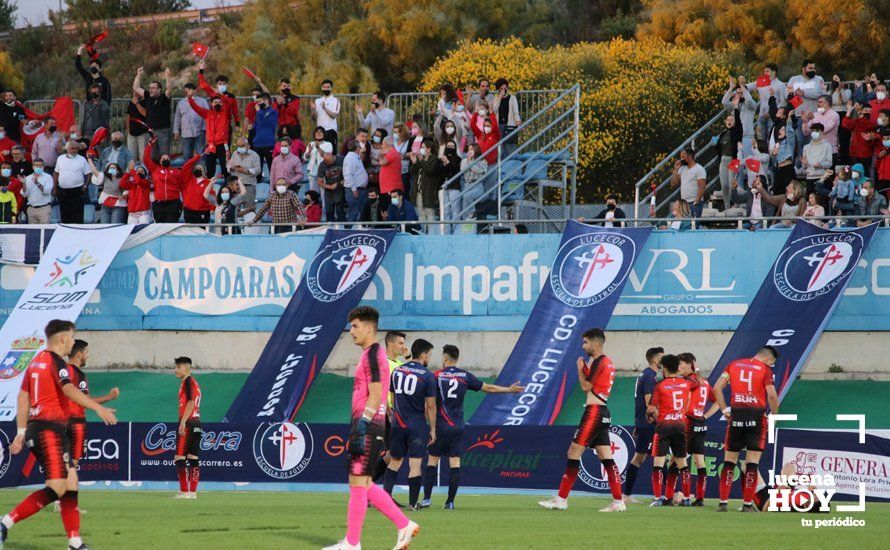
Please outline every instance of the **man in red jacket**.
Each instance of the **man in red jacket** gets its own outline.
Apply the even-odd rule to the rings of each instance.
[[[216,165],[220,164],[224,178],[228,176],[227,162],[230,131],[229,120],[230,116],[229,105],[221,95],[212,95],[210,99],[210,109],[202,108],[194,99],[194,91],[186,89],[186,96],[190,105],[194,111],[206,121],[206,143],[213,146],[213,151],[209,151],[205,163],[208,177],[214,177],[216,173]]]
[[[848,114],[841,122],[841,127],[850,132],[851,138],[849,152],[850,164],[861,163],[865,168],[865,174],[870,174],[872,159],[876,145],[880,143],[880,136],[876,133],[877,125],[871,118],[871,106],[867,104],[863,106],[854,106],[848,101]]]
[[[229,81],[228,76],[220,75],[216,77],[216,90],[209,85],[204,76],[204,72],[205,64],[203,58],[199,63],[199,78],[198,76],[199,87],[203,90],[210,96],[218,95],[222,97],[224,102],[229,107],[229,114],[231,118],[229,122],[230,126],[230,134],[232,120],[235,125],[240,125],[241,121],[238,112],[238,105],[236,96],[227,90]]]
[[[215,205],[208,201],[204,196],[204,192],[207,186],[213,186],[213,181],[206,176],[205,167],[197,163],[192,171],[183,174],[185,185],[183,193],[184,219],[185,223],[208,223],[210,219],[210,213],[215,209]]]
[[[153,145],[157,142],[157,138],[152,138],[146,146],[143,161],[150,174],[153,182],[155,202],[152,206],[155,223],[178,223],[182,208],[181,195],[184,188],[183,172],[191,172],[192,168],[201,158],[201,154],[196,154],[183,165],[181,169],[171,167],[171,160],[170,155],[166,154],[161,155],[159,165],[153,161],[151,155]]]

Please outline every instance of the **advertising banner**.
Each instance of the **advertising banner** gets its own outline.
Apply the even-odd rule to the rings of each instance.
[[[734,360],[752,356],[764,345],[772,345],[779,351],[779,357],[773,369],[780,400],[785,396],[819,338],[877,229],[878,223],[854,230],[834,231],[823,229],[808,222],[800,221],[795,226],[766,276],[758,292],[709,377],[711,384],[715,384],[727,365]]]
[[[16,411],[16,395],[21,385],[20,375],[37,352],[45,345],[44,329],[49,320],[58,319],[76,321],[132,228],[125,225],[78,228],[60,225],[55,231],[44,256],[12,311],[5,319],[0,334],[0,421],[14,419]]]
[[[497,384],[507,386],[517,381],[526,387],[524,393],[509,395],[487,395],[472,417],[471,423],[485,425],[551,425],[558,415],[564,399],[572,390],[577,382],[576,361],[582,354],[580,336],[589,328],[606,328],[640,249],[645,245],[652,228],[601,228],[568,221],[550,272],[548,282],[542,290],[517,343],[497,379]]]
[[[283,420],[294,417],[346,324],[348,312],[358,304],[390,247],[395,231],[328,230],[318,251],[303,271],[303,276],[255,366],[225,417],[226,422],[243,422],[263,420]],[[240,284],[242,293],[246,293],[250,275],[245,278],[236,278],[223,283],[216,277],[216,286],[236,287]],[[267,266],[268,273],[278,273],[292,284],[296,284],[295,274],[285,275],[289,266]],[[251,273],[261,268],[247,265],[244,272]],[[203,277],[199,275],[197,284],[204,289]],[[198,273],[212,273],[211,269],[204,267]]]

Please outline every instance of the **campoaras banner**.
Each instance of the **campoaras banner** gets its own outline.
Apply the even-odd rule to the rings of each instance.
[[[0,330],[0,398],[0,420],[12,420],[16,413],[16,395],[21,384],[20,374],[25,370],[33,357],[45,345],[44,328],[51,319],[75,321],[89,300],[112,261],[131,232],[132,226],[119,225],[115,226],[86,226],[79,228],[60,226],[55,230],[49,244],[28,285]]]
[[[752,356],[764,345],[773,345],[780,355],[773,369],[780,400],[785,396],[812,349],[818,341],[849,281],[878,227],[877,223],[852,230],[827,230],[802,220],[795,226],[709,378],[713,386],[728,364],[737,359]]]
[[[294,417],[343,330],[349,311],[359,303],[391,244],[396,232],[392,230],[378,231],[328,230],[316,254],[305,269],[299,285],[274,330],[256,365],[224,418],[227,422],[283,421]]]
[[[558,415],[564,399],[577,382],[576,361],[582,354],[580,335],[589,328],[606,328],[634,263],[651,232],[651,227],[637,228],[606,228],[589,226],[570,220],[567,224],[549,275],[549,279],[540,294],[516,345],[497,379],[497,384],[508,385],[518,381],[527,388],[521,394],[486,396],[469,422],[481,425],[552,425]]]

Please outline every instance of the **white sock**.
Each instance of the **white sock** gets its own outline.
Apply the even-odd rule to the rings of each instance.
[[[0,520],[0,524],[1,522],[7,529],[11,528],[14,524],[14,522],[12,518],[11,518],[9,514],[5,514]]]
[[[69,545],[70,546],[76,548],[80,547],[83,543],[82,538],[78,536],[76,537],[72,537],[68,539]]]

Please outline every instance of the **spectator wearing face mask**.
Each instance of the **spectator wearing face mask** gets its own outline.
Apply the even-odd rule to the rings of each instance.
[[[868,105],[864,107],[848,102],[848,115],[841,122],[842,127],[850,133],[849,159],[850,163],[862,163],[866,173],[870,173],[875,149],[880,140],[880,136],[876,133],[877,127],[876,123],[871,121],[871,107]]]
[[[386,221],[383,212],[388,211],[389,205],[389,195],[381,195],[379,190],[376,186],[368,188],[368,199],[364,206],[360,217],[360,221],[369,222],[377,222]],[[379,227],[371,227],[374,229]]]
[[[236,96],[228,90],[229,78],[224,75],[218,75],[215,80],[216,88],[212,88],[204,77],[205,60],[201,59],[198,65],[198,86],[207,93],[209,97],[219,96],[224,104],[227,117],[227,126],[229,131],[229,135],[233,135],[233,125],[240,126],[241,122],[237,100]],[[208,129],[208,143],[210,139]]]
[[[292,140],[301,138],[301,124],[299,116],[300,110],[300,98],[292,93],[290,80],[282,77],[279,81],[279,94],[272,101],[271,107],[275,109],[278,115],[277,119],[278,127],[277,134],[278,138],[285,137],[290,137]],[[258,78],[258,82],[267,94],[271,94],[269,90]]]
[[[758,175],[749,189],[740,189],[737,180],[733,180],[732,202],[740,205],[744,205],[748,220],[744,224],[744,229],[755,230],[762,229],[764,225],[763,217],[770,217],[775,215],[776,207],[771,203],[766,200],[760,190],[767,186],[767,180],[765,176]]]
[[[806,180],[807,196],[815,191],[816,182],[823,176],[825,172],[834,166],[833,157],[833,147],[825,138],[822,124],[817,122],[810,125],[809,130],[811,142],[804,146],[801,162],[806,172]]]
[[[737,119],[735,114],[730,114],[725,117],[724,123],[725,128],[717,137],[717,147],[720,155],[719,176],[721,187],[721,192],[723,196],[724,208],[728,208],[731,201],[731,181],[736,176],[729,170],[729,166],[733,159],[739,158],[738,144],[742,142],[742,132],[741,125],[737,123]]]
[[[788,84],[793,94],[801,99],[803,103],[795,109],[796,116],[801,116],[804,112],[811,113],[815,112],[817,107],[817,101],[825,92],[825,83],[821,76],[816,75],[816,63],[809,59],[805,59],[802,63],[801,68],[801,74],[797,74],[789,79]]]
[[[371,141],[369,150],[370,164],[367,169],[369,176],[369,182],[379,186],[379,175],[381,167],[381,162],[384,152],[383,140],[388,136],[386,130],[379,128],[372,131]]]
[[[252,99],[245,104],[243,116],[242,134],[243,136],[246,129],[249,145],[252,147],[255,133],[255,120],[258,107],[259,98],[264,92],[262,88],[256,85],[251,91],[251,95]]]
[[[70,127],[67,142],[65,143],[73,141],[77,147],[77,153],[82,156],[84,156],[88,150],[90,140],[81,132],[81,126],[75,124]]]
[[[755,140],[752,144],[752,150],[750,155],[740,157],[741,163],[745,168],[747,187],[750,189],[758,175],[761,176],[766,180],[771,159],[766,142],[762,140]],[[755,171],[747,167],[749,163],[749,159],[755,159],[759,164],[759,169]]]
[[[16,196],[9,189],[9,177],[0,177],[0,225],[14,224],[17,222],[18,206]],[[9,170],[8,165],[4,163],[5,170]]]
[[[77,154],[78,147],[75,142],[69,141],[66,145],[66,155],[58,158],[54,174],[54,194],[59,200],[61,222],[68,224],[82,224],[84,220],[84,196],[91,174],[89,165],[84,157]]]
[[[786,114],[784,109],[777,109],[774,119],[775,123],[770,140],[770,153],[775,171],[772,186],[772,194],[778,194],[784,190],[787,186],[796,176],[795,170],[797,135],[795,128],[796,117],[790,108]]]
[[[149,138],[146,117],[146,101],[142,99],[134,92],[130,101],[127,106],[127,116],[125,125],[127,133],[127,145],[131,158],[142,163],[142,155]],[[203,150],[203,148],[195,148],[192,153]]]
[[[214,222],[218,224],[234,224],[238,222],[238,218],[246,213],[245,206],[254,204],[247,199],[245,186],[240,178],[234,174],[227,177],[225,186],[221,188],[217,196],[213,185],[204,186],[203,197],[206,202],[213,204],[215,196],[216,207],[214,211]],[[223,227],[216,230],[216,234],[229,235],[241,234],[241,227]]]
[[[443,151],[439,158],[443,165],[443,180],[445,204],[443,220],[454,221],[460,221],[462,208],[461,193],[461,179],[459,175],[461,168],[461,159],[458,153],[457,145],[454,140],[445,141]],[[454,234],[459,227],[455,224],[443,226],[446,234]]]
[[[149,85],[147,93],[141,86],[141,79],[145,69],[139,66],[133,84],[133,91],[140,99],[144,100],[146,114],[145,119],[146,124],[152,129],[157,145],[155,153],[159,159],[161,155],[170,153],[172,136],[171,128],[172,112],[172,89],[171,72],[169,68],[164,70],[165,86],[162,92],[161,81],[152,81]]]
[[[271,99],[269,94],[264,92],[258,98],[256,104],[256,111],[254,119],[254,126],[253,149],[259,156],[261,163],[261,169],[258,175],[258,179],[262,177],[262,166],[265,165],[270,171],[273,158],[273,150],[277,140],[276,135],[279,124],[279,112],[274,108],[270,104]]]
[[[671,211],[668,218],[674,221],[662,223],[659,227],[659,230],[665,230],[686,231],[692,229],[692,224],[689,218],[692,216],[688,202],[682,199],[678,199],[671,203]]]
[[[417,208],[421,221],[434,221],[438,219],[437,213],[438,205],[438,193],[444,181],[444,166],[441,160],[435,153],[436,146],[432,139],[426,138],[419,154],[409,154],[412,164],[411,168],[415,183],[412,187],[411,201]]]
[[[274,156],[270,171],[270,181],[277,182],[281,179],[285,181],[288,187],[295,192],[298,192],[300,183],[303,177],[302,164],[297,153],[291,150],[293,142],[287,136],[279,140],[280,147],[278,154]]]
[[[606,208],[599,212],[594,218],[594,220],[603,220],[603,223],[596,224],[606,227],[624,227],[626,223],[617,221],[620,220],[626,219],[627,216],[623,210],[617,206],[617,195],[611,194],[606,197]]]
[[[890,110],[890,97],[888,97],[888,93],[887,84],[882,82],[876,85],[875,90],[875,98],[869,102],[871,109],[872,119],[875,123],[881,111]]]
[[[689,203],[693,217],[701,217],[703,206],[703,200],[707,182],[707,175],[705,169],[695,161],[695,150],[687,148],[680,153],[680,160],[676,161],[670,183],[671,187],[680,187],[680,198]]]
[[[101,98],[106,104],[110,105],[112,100],[112,95],[111,84],[108,78],[102,74],[102,63],[98,58],[89,60],[89,70],[84,68],[81,57],[86,46],[85,44],[81,44],[78,48],[74,61],[76,69],[83,79],[85,83],[85,97],[90,101],[91,88],[98,84]]]
[[[336,151],[338,142],[338,118],[340,110],[340,100],[333,95],[333,81],[326,79],[322,82],[321,89],[322,95],[311,104],[311,112],[313,119],[317,120],[317,125],[325,128],[325,140],[331,143]]]
[[[339,222],[346,221],[346,202],[344,186],[343,165],[343,156],[335,156],[332,144],[326,142],[322,144],[323,160],[319,173],[319,183],[324,191],[324,198],[326,222]]]
[[[347,143],[347,153],[343,161],[343,177],[347,207],[347,221],[353,222],[358,221],[367,198],[368,174],[363,164],[362,157],[363,151],[359,140]]]
[[[89,156],[87,160],[91,173],[91,184],[101,189],[98,199],[100,207],[100,223],[107,224],[122,224],[126,222],[127,216],[127,201],[123,197],[123,191],[120,187],[120,182],[122,178],[122,171],[119,164],[113,163],[107,164],[103,170],[100,170]]]
[[[321,127],[316,127],[313,133],[314,140],[310,141],[303,155],[302,159],[307,171],[309,185],[309,189],[320,193],[319,179],[320,177],[319,171],[323,160],[322,144],[326,143],[324,139],[325,130]]]
[[[128,150],[125,146],[123,132],[116,131],[111,133],[111,145],[102,150],[100,157],[99,168],[104,171],[108,164],[113,163],[119,167],[125,167],[129,165],[131,158]]]
[[[826,94],[821,96],[817,101],[817,107],[816,112],[806,113],[803,120],[803,131],[805,135],[812,137],[813,128],[817,125],[822,127],[818,131],[822,140],[830,145],[832,153],[832,165],[837,164],[839,151],[838,146],[838,131],[840,124],[840,117],[838,113],[831,108],[831,96]]]
[[[95,131],[99,128],[109,128],[111,114],[110,105],[101,98],[100,87],[97,83],[90,88],[88,100],[83,104],[82,119],[82,123],[83,131],[86,136],[92,137]]]
[[[318,191],[314,190],[310,190],[305,193],[304,205],[306,210],[306,219],[308,224],[317,224],[321,222],[322,218],[323,210],[321,202],[321,197]]]
[[[242,197],[248,204],[254,204],[256,195],[256,185],[258,180],[258,176],[262,174],[262,166],[260,156],[248,147],[248,141],[246,137],[242,136],[237,141],[235,150],[231,155],[228,161],[228,170],[231,175],[235,176],[237,180],[245,188],[242,193]],[[230,176],[228,181],[232,181]]]
[[[776,64],[772,63],[766,63],[764,67],[762,75],[769,77],[769,84],[766,86],[758,86],[757,81],[747,83],[747,87],[748,91],[757,90],[759,98],[756,117],[755,133],[758,139],[768,139],[768,134],[771,127],[769,112],[769,100],[771,97],[776,98],[778,107],[784,107],[786,99],[786,85],[778,77],[778,68]]]
[[[21,195],[27,199],[28,203],[27,211],[28,223],[33,224],[49,224],[51,217],[52,192],[54,185],[52,176],[47,171],[42,159],[36,157],[33,161],[33,173],[25,178]]]
[[[24,204],[24,199],[22,193],[24,182],[26,177],[33,173],[32,163],[26,158],[24,146],[16,145],[12,150],[11,158],[9,162],[10,167],[9,184],[9,190],[16,196],[18,211],[20,214],[23,210]]]
[[[879,143],[876,147],[876,166],[875,171],[877,180],[876,191],[881,194],[886,196],[890,195],[890,131],[885,130],[884,132],[879,134]],[[883,113],[882,118],[890,119],[890,111]]]
[[[412,204],[406,200],[403,194],[400,190],[393,190],[390,194],[390,204],[385,217],[387,221],[400,224],[405,222],[418,221],[418,216],[416,211]],[[403,227],[406,233],[419,234],[421,230],[420,226],[416,224],[408,224]]]
[[[519,112],[518,103],[516,96],[509,93],[509,84],[506,78],[499,78],[495,83],[496,94],[492,106],[492,112],[497,115],[498,128],[503,129],[501,133],[504,137],[508,137],[522,122]],[[518,136],[514,135],[506,140],[503,145],[502,157],[506,157],[515,150]]]
[[[874,183],[868,179],[864,184],[857,199],[855,214],[863,217],[884,215],[888,214],[888,203],[886,198],[882,195],[876,192]],[[861,219],[856,221],[856,227],[863,227],[876,221],[873,219]]]
[[[395,118],[395,114],[393,110],[387,107],[385,93],[378,91],[371,96],[369,113],[365,116],[363,108],[358,101],[355,105],[356,115],[360,126],[367,128],[372,132],[382,129],[388,135],[392,133]]]
[[[121,180],[120,187],[126,194],[128,215],[126,224],[135,225],[152,223],[151,182],[148,178],[148,172],[144,166],[135,167],[135,163],[131,162],[128,171]]]
[[[181,198],[185,185],[185,174],[190,174],[201,158],[201,154],[196,154],[180,168],[172,168],[170,154],[161,154],[159,163],[155,163],[152,157],[152,150],[156,140],[150,140],[143,153],[144,163],[153,183],[154,201],[152,207],[154,220],[158,223],[178,223],[182,212],[182,203]]]
[[[207,176],[206,168],[200,164],[195,164],[190,173],[183,173],[184,187],[182,194],[183,198],[183,218],[186,223],[198,224],[209,223],[211,213],[216,209],[215,198],[215,192],[213,188],[214,179]],[[210,187],[209,195],[205,196],[205,190]]]
[[[793,181],[786,186],[785,195],[771,195],[765,190],[761,181],[757,180],[755,183],[756,188],[766,201],[773,205],[777,210],[776,215],[785,219],[775,222],[769,229],[787,229],[793,227],[797,219],[802,215],[806,205],[805,195],[806,191],[805,185],[797,181]]]
[[[261,220],[267,212],[271,212],[272,222],[277,225],[274,229],[275,234],[294,231],[294,225],[305,226],[306,220],[306,214],[304,206],[299,200],[296,193],[288,189],[286,181],[282,178],[278,178],[275,182],[275,192],[271,193],[269,197],[257,213],[255,219],[247,225],[252,225]]]
[[[481,158],[481,149],[479,144],[474,143],[467,148],[467,155],[461,162],[461,170],[464,177],[461,210],[463,213],[463,219],[467,220],[475,218],[475,207],[479,205],[477,201],[484,193],[484,179],[488,169],[487,163],[483,161],[476,161]]]
[[[405,194],[409,193],[411,184],[410,165],[410,160],[407,153],[411,151],[410,145],[412,140],[408,129],[405,124],[398,124],[394,126],[393,137],[393,148],[399,153],[401,160],[401,164],[400,169],[402,181],[402,189]]]
[[[456,145],[458,154],[462,156],[465,152],[466,148],[466,140],[462,130],[461,125],[452,120],[448,120],[444,122],[442,130],[442,138],[440,141],[440,148],[439,153],[440,155],[444,154],[445,141],[453,141]]]
[[[211,154],[207,155],[205,160],[206,170],[209,178],[215,176],[219,164],[224,177],[228,176],[227,158],[230,135],[230,118],[229,105],[223,96],[215,95],[210,98],[210,109],[205,109],[194,101],[194,92],[187,91],[187,98],[192,109],[206,121],[206,137],[209,150],[212,145]]]
[[[738,112],[738,117],[736,123],[740,124],[742,132],[742,141],[747,145],[753,140],[755,131],[755,117],[758,110],[758,105],[751,96],[746,86],[746,81],[744,76],[740,75],[737,79],[730,76],[730,84],[721,101],[722,105],[732,113]]]
[[[6,90],[3,94],[3,101],[0,105],[0,127],[5,128],[6,137],[10,138],[15,144],[21,142],[21,131],[20,124],[26,117],[24,109],[21,103],[17,101],[15,93],[11,90]]]
[[[183,157],[189,158],[197,152],[203,151],[206,147],[206,124],[204,118],[191,107],[188,99],[191,98],[204,109],[209,109],[210,105],[205,98],[195,95],[196,85],[188,82],[184,87],[186,97],[179,100],[175,109],[173,125],[173,140],[182,140]]]
[[[31,153],[31,159],[41,159],[44,163],[44,167],[47,172],[51,173],[55,166],[56,160],[60,154],[64,153],[64,137],[58,129],[56,118],[49,118],[44,121],[44,131],[37,135],[32,144]]]

